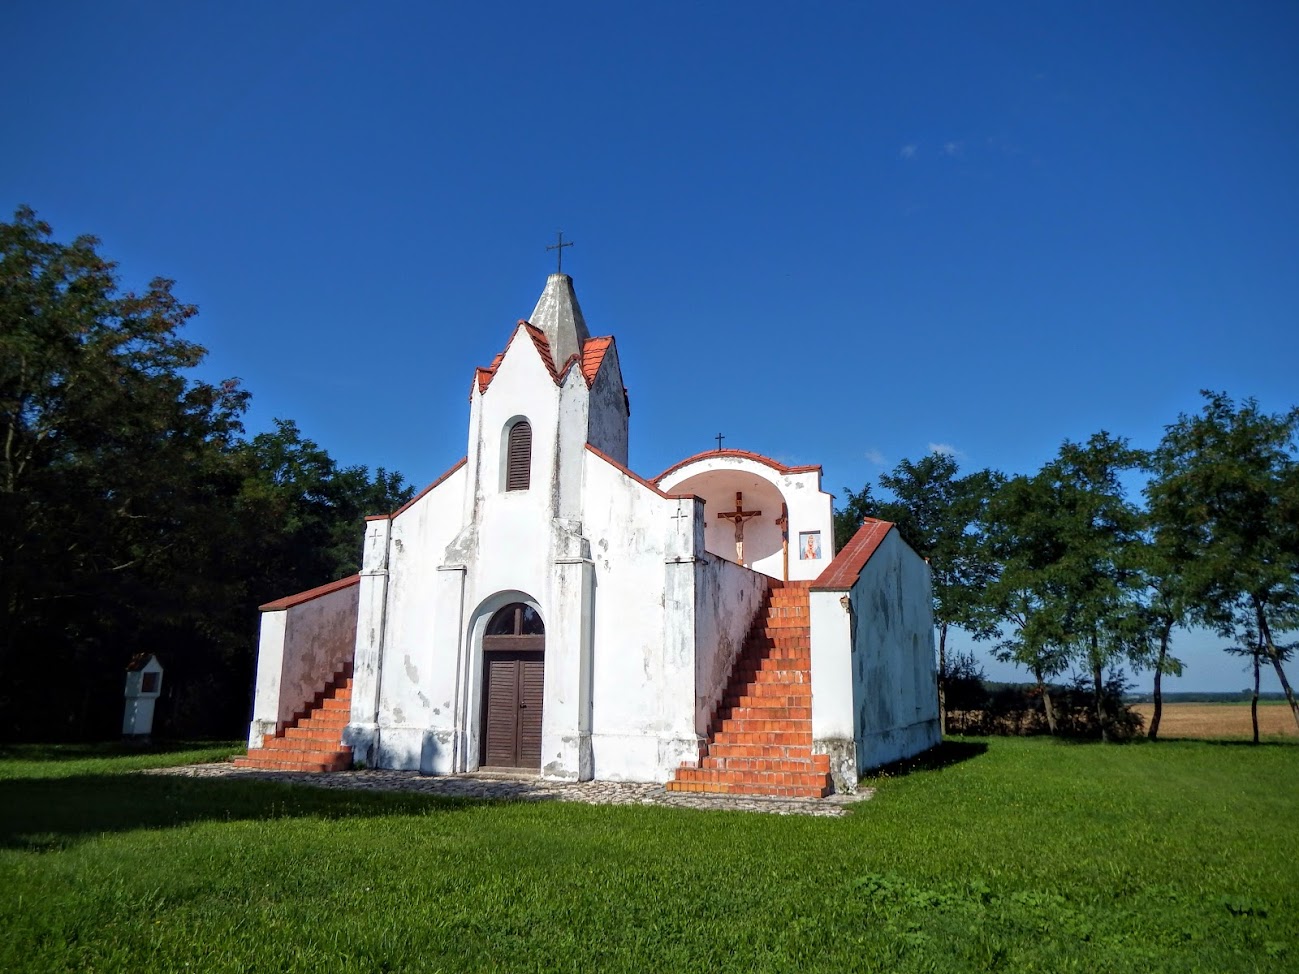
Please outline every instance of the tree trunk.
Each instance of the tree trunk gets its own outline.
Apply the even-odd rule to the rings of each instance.
[[[1100,727],[1100,739],[1107,743],[1109,739],[1109,719],[1105,713],[1105,675],[1100,668],[1100,650],[1098,637],[1095,630],[1091,630],[1091,693],[1095,696],[1096,706],[1096,722]]]
[[[946,690],[947,676],[945,652],[945,645],[948,626],[946,622],[942,622],[939,628],[939,649],[938,698],[940,725],[940,734],[945,737],[947,733],[947,723]]]
[[[1042,671],[1040,667],[1034,667],[1034,673],[1037,683],[1037,687],[1042,697],[1044,712],[1050,734],[1054,736],[1056,732],[1056,718],[1050,692],[1044,680]]]
[[[1165,664],[1170,633],[1170,626],[1165,626],[1161,633],[1159,653],[1154,673],[1153,692],[1153,705],[1154,709],[1150,726],[1148,730],[1148,739],[1156,741],[1162,714],[1162,677]]]
[[[1252,657],[1254,683],[1251,704],[1251,713],[1254,745],[1259,743],[1258,705],[1260,686],[1260,653],[1256,647]]]
[[[1280,656],[1273,641],[1261,601],[1255,596],[1254,602],[1259,629],[1259,636],[1273,665],[1283,689],[1298,728],[1299,726],[1299,705],[1290,684],[1285,675]]]

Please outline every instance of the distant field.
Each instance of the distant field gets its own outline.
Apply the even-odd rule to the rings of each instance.
[[[1160,737],[1205,739],[1220,738],[1252,738],[1250,707],[1247,702],[1227,703],[1164,703],[1159,732]],[[1259,729],[1262,736],[1299,736],[1299,732],[1287,704],[1283,702],[1259,702]],[[1142,715],[1148,728],[1153,712],[1153,703],[1133,704],[1133,709]]]

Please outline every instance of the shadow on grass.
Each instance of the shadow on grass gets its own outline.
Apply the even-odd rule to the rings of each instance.
[[[342,819],[454,812],[484,804],[483,800],[404,793],[298,787],[285,783],[251,780],[209,779],[143,774],[98,774],[53,778],[25,778],[0,780],[0,848],[34,851],[60,850],[101,834],[179,827],[206,822],[228,822],[299,818]]]
[[[945,740],[936,746],[916,756],[879,767],[867,773],[862,779],[887,778],[900,777],[914,772],[938,770],[964,762],[980,756],[987,752],[989,745],[980,741],[967,741]]]
[[[121,741],[57,744],[41,743],[0,745],[0,760],[55,762],[126,756],[157,755],[189,751],[228,748],[235,749],[242,746],[240,741],[154,741],[147,743],[137,743]]]

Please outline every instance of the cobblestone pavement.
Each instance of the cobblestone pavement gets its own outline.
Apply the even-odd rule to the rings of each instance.
[[[566,801],[593,804],[656,805],[703,810],[744,811],[788,815],[796,814],[829,817],[846,815],[848,805],[871,798],[874,789],[865,788],[854,795],[836,794],[824,799],[785,799],[742,796],[668,793],[661,784],[627,783],[598,781],[576,782],[547,781],[537,777],[486,773],[432,776],[410,771],[359,770],[325,773],[306,773],[239,768],[225,762],[146,770],[140,773],[206,778],[249,778],[327,788],[387,791],[404,791],[445,797],[522,801]]]

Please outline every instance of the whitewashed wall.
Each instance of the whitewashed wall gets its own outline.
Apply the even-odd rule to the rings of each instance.
[[[812,590],[810,594],[814,750],[829,755],[837,789],[855,792],[858,779],[865,771],[924,751],[940,742],[931,592],[928,566],[904,543],[894,528],[883,539],[848,590]]]
[[[928,565],[905,544],[895,530],[891,531],[866,565],[851,595],[856,625],[852,671],[854,703],[859,715],[856,730],[859,770],[868,770],[921,752],[940,743],[931,587]]]
[[[696,757],[698,746],[694,717],[694,672],[695,550],[702,549],[700,504],[692,499],[668,499],[649,489],[591,451],[586,452],[584,528],[591,542],[595,581],[592,652],[592,745],[595,777],[609,780],[664,781],[681,761]]]
[[[726,688],[737,657],[743,647],[744,641],[761,608],[771,584],[766,576],[705,552],[696,564],[695,662],[695,731],[701,738],[707,734],[710,719]]]

